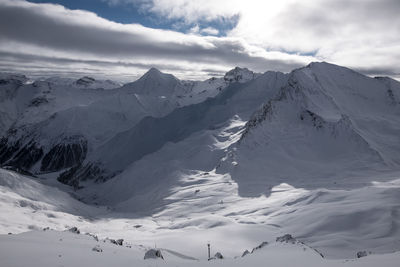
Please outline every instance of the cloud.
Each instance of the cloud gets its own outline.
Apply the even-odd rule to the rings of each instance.
[[[135,0],[120,0],[125,2],[140,5],[148,11],[168,19],[181,19],[189,23],[198,23],[202,21],[217,21],[231,18],[235,15],[239,17],[237,24],[226,36],[245,40],[250,45],[256,46],[271,51],[285,51],[292,54],[312,54],[318,59],[354,68],[363,69],[371,68],[391,70],[387,73],[400,73],[400,0],[283,0],[279,1],[259,0],[249,0],[245,1],[235,0],[205,0],[201,1],[181,0],[152,0],[139,2]]]
[[[181,78],[204,79],[212,68],[212,73],[221,73],[239,65],[261,72],[268,70],[289,71],[313,61],[322,60],[362,70],[369,74],[372,70],[387,71],[387,75],[400,73],[400,15],[400,5],[398,0],[314,0],[296,1],[292,0],[270,1],[208,0],[200,1],[178,0],[106,0],[110,5],[133,4],[141,10],[155,15],[162,19],[177,19],[180,23],[191,25],[187,33],[150,28],[137,24],[120,24],[102,18],[91,12],[79,10],[69,10],[59,5],[47,4],[35,4],[20,0],[1,0],[0,5],[0,52],[8,57],[0,56],[0,67],[9,65],[10,70],[20,70],[46,74],[46,68],[49,72],[56,67],[60,70],[86,73],[91,72],[99,74],[107,73],[125,78],[130,75],[134,77],[142,73],[150,66],[158,66],[164,71],[171,72]],[[234,17],[235,22],[234,27],[223,36],[218,25],[222,25]]]
[[[189,34],[202,35],[212,35],[214,36],[219,34],[220,33],[219,30],[216,29],[212,27],[199,28],[201,27],[197,24],[194,25],[194,26],[190,28],[188,32]]]
[[[242,38],[201,36],[166,30],[152,29],[136,24],[125,25],[109,21],[99,17],[94,13],[78,10],[69,10],[59,5],[47,4],[35,4],[24,1],[11,1],[5,0],[0,3],[0,52],[19,59],[9,66],[15,69],[19,68],[26,70],[26,66],[23,60],[28,60],[27,55],[35,56],[41,55],[40,62],[46,62],[45,66],[52,66],[58,63],[63,64],[65,70],[69,66],[76,71],[78,60],[80,65],[85,65],[85,69],[97,69],[99,73],[104,72],[111,66],[125,74],[131,70],[133,77],[149,66],[169,66],[163,71],[169,71],[183,78],[194,78],[197,71],[197,78],[204,78],[205,74],[202,69],[212,68],[216,70],[225,71],[237,65],[246,66],[257,71],[264,71],[270,69],[286,71],[307,63],[311,59],[292,55],[280,55],[275,52],[268,52],[258,47],[249,45]],[[211,34],[217,31],[210,28],[200,30]],[[0,61],[4,64],[6,58],[2,57]],[[9,60],[7,64],[13,61]]]
[[[219,33],[220,32],[216,29],[212,27],[208,27],[201,29],[201,33],[207,34],[210,35],[218,35]]]

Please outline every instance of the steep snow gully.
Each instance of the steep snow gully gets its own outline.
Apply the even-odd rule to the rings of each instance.
[[[258,266],[267,260],[274,266],[280,266],[290,257],[306,266],[397,266],[400,256],[400,83],[387,77],[368,77],[346,68],[322,62],[314,63],[286,74],[278,72],[254,73],[247,69],[235,68],[220,78],[211,78],[205,81],[183,81],[153,68],[136,81],[123,85],[110,81],[99,81],[89,77],[78,79],[50,78],[33,81],[22,75],[1,73],[0,81],[0,233],[9,235],[0,235],[0,257],[7,266],[21,266],[47,252],[53,256],[43,260],[43,266],[53,266],[57,262],[70,267],[77,263],[70,259],[75,256],[98,266],[111,262],[124,266],[134,262],[139,266],[157,265],[160,260],[175,266],[216,264],[224,266]],[[164,259],[142,260],[145,252],[156,245]],[[206,246],[210,242],[217,259],[205,262]],[[124,246],[116,246],[108,237],[124,240]],[[292,241],[275,238],[289,233],[295,237]],[[242,253],[260,243],[264,244],[252,253]],[[77,226],[81,233],[61,232]],[[34,253],[29,252],[36,243],[44,244]],[[81,254],[74,248],[75,244],[90,255]],[[27,257],[14,257],[21,250]],[[103,255],[104,262],[99,261],[99,255]]]

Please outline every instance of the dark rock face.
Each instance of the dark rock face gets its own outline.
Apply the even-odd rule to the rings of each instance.
[[[71,137],[67,140],[65,140],[58,144],[52,147],[48,153],[44,157],[42,161],[40,170],[43,171],[50,171],[48,172],[56,171],[74,166],[81,165],[86,156],[87,152],[87,140],[82,137]]]
[[[286,234],[282,236],[276,238],[276,242],[289,243],[293,243],[293,244],[297,242],[296,238],[293,237],[293,236],[289,234]]]
[[[98,165],[94,163],[89,163],[84,166],[80,165],[73,167],[66,171],[60,174],[57,180],[65,184],[70,185],[76,188],[80,188],[79,182],[82,181],[92,180],[96,182],[103,182],[107,180],[113,176],[113,175],[108,174]]]
[[[33,99],[32,99],[29,105],[30,107],[34,106],[36,107],[49,102],[47,98],[45,97],[37,97]]]
[[[9,166],[17,167],[23,170],[29,170],[35,163],[41,159],[43,155],[43,151],[42,147],[41,147],[32,140],[29,142],[24,146],[16,152],[16,154],[12,156],[12,158],[6,162],[4,163]],[[10,152],[8,153],[9,155],[14,148],[13,146],[7,150]]]
[[[356,257],[359,258],[367,256],[369,254],[365,251],[360,251],[356,253]]]
[[[20,146],[18,142],[12,143],[7,142],[9,141],[8,138],[4,138],[4,137],[0,139],[0,164],[2,165],[8,160],[19,150]]]
[[[81,165],[86,157],[88,147],[86,139],[80,136],[72,136],[63,139],[57,144],[50,148],[50,149],[45,155],[46,148],[39,144],[33,139],[27,142],[28,138],[21,138],[15,141],[9,139],[4,137],[0,139],[0,166],[9,166],[26,171],[30,170],[32,166],[41,160],[41,166],[40,171],[47,172],[56,171],[76,166]]]

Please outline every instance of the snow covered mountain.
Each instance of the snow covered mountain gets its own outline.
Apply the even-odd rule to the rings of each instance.
[[[295,70],[289,74],[270,72],[256,74],[246,69],[234,68],[222,78],[213,78],[203,82],[182,82],[172,75],[163,73],[153,67],[136,81],[111,90],[102,89],[113,83],[109,81],[100,82],[88,77],[73,81],[66,79],[49,79],[31,82],[24,76],[4,75],[2,80],[3,134],[0,150],[0,163],[37,174],[64,171],[59,177],[60,181],[78,187],[84,180],[105,181],[126,169],[129,165],[158,150],[170,142],[179,143],[196,133],[223,127],[232,120],[247,122],[242,134],[241,128],[234,134],[241,134],[240,140],[229,147],[228,152],[219,165],[219,170],[231,173],[240,182],[242,177],[246,177],[245,185],[254,184],[250,194],[265,193],[265,181],[272,182],[259,173],[268,172],[277,182],[286,177],[320,177],[337,177],[337,170],[341,169],[339,176],[347,178],[347,173],[360,169],[390,170],[399,166],[399,116],[400,88],[399,83],[388,78],[369,78],[348,69],[324,63],[313,63],[306,67]],[[290,166],[281,169],[281,161],[290,162]],[[317,168],[307,168],[308,164],[314,164]],[[251,170],[258,170],[253,176]]]
[[[120,134],[130,129],[147,117],[152,118],[162,117],[180,107],[201,102],[220,93],[227,86],[232,83],[231,76],[236,75],[235,82],[243,82],[248,81],[256,76],[246,69],[235,69],[235,73],[219,79],[215,78],[202,82],[182,82],[170,74],[165,74],[156,69],[152,68],[138,80],[112,90],[104,90],[117,83],[109,81],[97,81],[89,77],[84,77],[75,81],[67,79],[53,78],[32,82],[27,82],[27,78],[23,76],[8,76],[4,75],[1,86],[3,95],[1,99],[4,104],[2,113],[3,121],[0,151],[0,163],[4,166],[11,166],[34,173],[55,172],[73,167],[86,174],[88,167],[98,173],[98,150]],[[94,157],[96,161],[88,159],[84,167],[80,168],[87,157]],[[72,184],[69,179],[61,178],[64,182]],[[93,179],[106,179],[100,175]],[[78,185],[78,180],[74,179],[74,185]],[[112,169],[111,171],[121,171],[121,169]],[[110,172],[109,177],[114,174]]]
[[[242,194],[247,195],[255,195],[267,192],[269,187],[284,182],[289,176],[293,184],[312,184],[317,187],[322,177],[333,184],[358,183],[356,179],[350,182],[349,178],[356,172],[360,175],[369,171],[382,172],[398,169],[400,162],[400,84],[388,78],[369,78],[348,69],[324,63],[313,63],[306,67],[293,71],[289,76],[287,83],[278,94],[257,111],[247,123],[240,140],[227,154],[223,164],[238,183],[244,183]],[[286,166],[282,169],[282,162],[288,162]]]
[[[121,86],[109,81],[96,81],[89,77],[73,80],[56,78],[33,81],[22,75],[2,74],[0,82],[0,122],[2,138],[0,142],[0,163],[2,167],[23,172],[26,176],[4,169],[0,169],[0,215],[13,213],[16,217],[0,217],[0,231],[20,232],[48,227],[58,230],[77,225],[86,232],[95,233],[105,239],[109,234],[145,245],[134,248],[135,255],[156,244],[186,259],[203,257],[197,250],[209,241],[232,260],[223,263],[229,265],[258,264],[274,253],[297,255],[299,260],[309,257],[315,259],[314,266],[373,265],[381,258],[367,255],[400,251],[400,221],[400,185],[400,83],[387,77],[370,78],[346,68],[322,62],[314,63],[286,74],[272,71],[259,74],[237,67],[222,77],[199,81],[183,81],[152,68],[138,80]],[[288,248],[274,243],[262,253],[249,255],[238,261],[233,259],[247,248],[290,232],[308,246]],[[358,252],[370,259],[346,263],[342,261],[325,261],[311,248],[315,248],[327,258],[355,258]],[[40,233],[32,239],[44,238],[50,244],[56,235],[65,240],[73,239],[68,233]],[[382,256],[391,267],[398,258],[398,254]],[[93,245],[82,237],[83,247]],[[109,253],[113,247],[100,244]],[[14,242],[26,242],[23,236]],[[172,263],[178,266],[187,264],[180,262]],[[73,245],[60,246],[69,250]],[[129,252],[118,250],[121,255]]]

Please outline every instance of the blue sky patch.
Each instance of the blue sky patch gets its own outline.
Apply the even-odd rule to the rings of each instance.
[[[99,16],[108,20],[124,24],[136,23],[148,27],[152,28],[172,30],[187,33],[198,24],[200,30],[210,27],[218,30],[218,33],[214,36],[226,36],[226,33],[232,29],[237,25],[239,19],[238,15],[227,18],[221,18],[211,21],[202,20],[195,23],[188,23],[181,19],[171,19],[162,17],[142,9],[138,6],[131,3],[120,3],[115,5],[111,5],[106,2],[107,1],[97,0],[30,0],[30,2],[37,3],[48,3],[59,4],[69,9],[75,10],[77,9],[89,11],[95,13]],[[211,35],[201,31],[198,34],[207,35]]]

